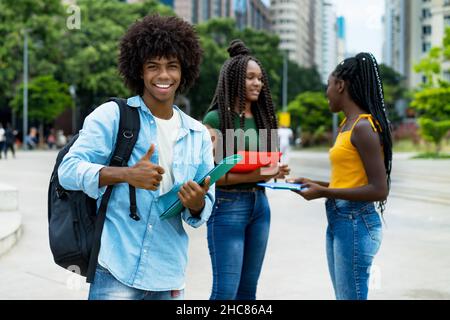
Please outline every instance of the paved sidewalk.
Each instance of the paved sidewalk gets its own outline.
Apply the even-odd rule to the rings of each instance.
[[[450,213],[447,206],[450,201],[450,161],[412,161],[399,154],[394,162],[393,187],[385,217],[388,223],[381,250],[376,259],[373,271],[371,299],[450,299]],[[47,224],[47,190],[49,177],[56,157],[56,152],[35,151],[31,152],[18,152],[17,159],[0,160],[0,172],[1,182],[16,187],[19,191],[19,209],[22,215],[23,225],[22,240],[9,252],[0,258],[0,299],[86,299],[88,287],[81,279],[63,270],[54,264],[48,245]],[[294,193],[279,191],[268,191],[272,212],[272,223],[268,249],[259,285],[258,299],[334,299],[328,274],[325,253],[325,235],[326,223],[323,201],[306,202]],[[205,225],[197,230],[186,228],[191,237],[185,299],[208,299],[211,286],[211,267],[207,246]],[[324,179],[328,176],[328,162],[326,153],[294,152],[291,157],[293,175]]]

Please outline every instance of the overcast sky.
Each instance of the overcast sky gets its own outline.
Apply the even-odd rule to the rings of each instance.
[[[350,53],[357,53],[363,51],[368,51],[373,53],[380,63],[382,60],[382,44],[383,38],[382,17],[384,13],[384,1],[380,0],[335,0],[338,16],[342,15],[346,18],[347,36],[347,51]]]

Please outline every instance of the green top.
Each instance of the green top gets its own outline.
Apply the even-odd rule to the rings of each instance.
[[[257,126],[254,118],[245,118],[244,131],[245,150],[242,151],[258,151],[259,143],[259,135]],[[214,129],[220,130],[220,125],[219,110],[214,110],[208,113],[207,113],[203,120],[203,124],[207,125]],[[257,187],[257,183],[245,183],[241,184],[226,186],[221,186],[217,188],[221,189],[245,189]],[[238,114],[234,112],[234,124],[235,128],[240,128],[240,120]],[[238,150],[238,137],[235,136],[234,142],[235,154]]]

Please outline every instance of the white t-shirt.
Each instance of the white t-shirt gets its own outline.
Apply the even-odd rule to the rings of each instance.
[[[157,145],[159,156],[159,165],[163,168],[165,172],[163,176],[162,180],[160,184],[160,196],[168,192],[172,189],[174,180],[172,167],[173,161],[173,149],[179,134],[179,130],[181,126],[181,120],[179,112],[175,109],[173,109],[173,115],[171,119],[167,120],[162,119],[155,117],[157,128],[158,145]]]
[[[4,128],[0,128],[0,142],[2,142],[6,141],[5,132]],[[1,149],[0,151],[1,153]]]
[[[288,128],[279,128],[278,130],[278,134],[280,142],[280,148],[286,148],[290,146],[290,139],[294,138],[293,137],[293,133],[292,129]]]

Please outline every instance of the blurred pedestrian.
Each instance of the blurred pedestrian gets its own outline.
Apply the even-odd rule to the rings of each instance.
[[[0,160],[2,157],[2,153],[4,149],[5,145],[6,138],[5,135],[5,129],[4,129],[2,124],[0,122]]]
[[[66,145],[68,140],[66,136],[64,134],[63,130],[57,130],[56,133],[56,147],[58,148],[62,148]]]
[[[38,143],[37,130],[35,127],[31,127],[29,133],[26,137],[26,141],[25,142],[28,148],[28,149],[32,150],[36,148]]]
[[[51,129],[49,135],[47,137],[47,144],[49,149],[52,150],[55,146],[56,142],[56,138],[54,133],[54,129]]]
[[[7,154],[9,150],[12,152],[13,158],[15,158],[15,145],[17,133],[17,131],[12,129],[11,125],[8,122],[5,132],[5,145],[4,149],[5,159],[7,158]]]
[[[282,125],[278,130],[278,134],[280,146],[280,151],[282,154],[281,163],[284,164],[288,164],[289,162],[289,154],[293,137],[293,130],[290,128],[286,126]]]

